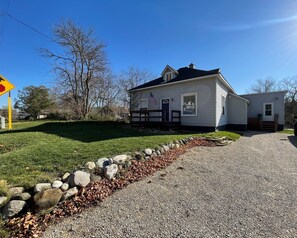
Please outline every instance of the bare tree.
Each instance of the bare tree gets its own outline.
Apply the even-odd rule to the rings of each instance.
[[[106,116],[106,115],[111,107],[115,106],[117,102],[117,98],[120,92],[120,88],[118,84],[115,80],[116,80],[116,76],[114,76],[111,72],[107,71],[105,76],[104,74],[104,79],[100,80],[99,87],[97,87],[96,96],[96,105],[99,110],[101,114],[101,116]]]
[[[283,90],[287,91],[286,97],[285,100],[285,120],[286,126],[293,127],[294,116],[297,115],[297,76],[292,76],[294,77],[290,77],[283,79],[280,83],[280,89]]]
[[[258,79],[255,83],[251,85],[250,90],[249,88],[248,93],[263,93],[275,91],[277,88],[277,84],[275,80],[271,77],[267,77],[266,79]]]
[[[148,70],[146,69],[142,70],[137,67],[133,66],[130,66],[127,71],[123,71],[119,77],[119,83],[121,88],[121,92],[120,93],[119,98],[123,106],[123,107],[128,108],[131,106],[133,108],[135,107],[134,103],[137,103],[137,99],[141,97],[140,96],[139,93],[134,93],[130,95],[129,94],[128,90],[129,90],[142,84],[153,78],[153,74]],[[130,102],[132,103],[130,106]]]
[[[56,43],[61,46],[62,52],[58,53],[52,51],[48,49],[41,49],[42,55],[53,60],[53,70],[56,74],[57,78],[57,91],[65,101],[71,110],[76,114],[78,118],[83,119],[88,118],[92,107],[95,105],[98,98],[97,89],[101,84],[107,69],[108,69],[106,55],[104,50],[105,46],[102,42],[98,43],[93,36],[93,31],[89,30],[85,31],[80,27],[74,24],[71,20],[67,20],[58,25],[54,29],[54,34]]]

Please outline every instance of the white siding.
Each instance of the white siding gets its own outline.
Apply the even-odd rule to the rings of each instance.
[[[216,126],[223,126],[228,124],[228,113],[229,109],[228,104],[228,99],[227,94],[228,96],[228,90],[217,78],[216,80]],[[226,102],[225,107],[225,115],[222,114],[222,97],[224,97]]]
[[[272,93],[252,94],[246,95],[242,95],[242,96],[250,101],[250,103],[248,107],[248,118],[257,118],[259,114],[263,114],[263,107],[264,103],[273,103],[274,107],[274,113],[279,115],[278,122],[279,124],[284,125],[284,100],[285,92],[270,92]]]
[[[141,98],[148,98],[148,109],[151,110],[157,109],[161,109],[161,99],[166,98],[170,98],[170,110],[181,110],[181,95],[187,93],[197,93],[197,116],[181,116],[181,124],[187,126],[199,126],[216,127],[216,116],[215,112],[216,104],[215,98],[216,100],[216,80],[214,76],[213,78],[203,79],[199,79],[187,82],[159,87],[145,90],[141,91]],[[150,97],[151,93],[154,97]],[[169,116],[171,120],[171,113]]]
[[[229,94],[228,97],[228,109],[229,107],[228,114],[228,124],[237,125],[247,125],[247,109],[248,105],[247,101],[246,101],[235,96],[231,94]]]

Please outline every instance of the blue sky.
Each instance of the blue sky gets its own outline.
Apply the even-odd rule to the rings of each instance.
[[[9,3],[8,14],[18,19],[51,37],[53,27],[64,19],[70,18],[76,23],[85,28],[93,28],[97,39],[104,42],[107,46],[106,51],[111,66],[114,72],[118,73],[132,65],[151,70],[155,75],[159,75],[167,64],[177,69],[186,66],[193,61],[198,69],[206,69],[221,68],[221,72],[230,83],[238,94],[244,93],[255,80],[271,76],[277,80],[297,74],[297,1],[275,0],[243,0],[239,1],[229,0],[213,1],[185,0],[181,1],[173,0],[80,0],[0,0],[0,72],[5,77],[15,85],[16,89],[12,91],[13,96],[17,96],[17,90],[28,85],[45,85],[50,87],[54,82],[54,76],[51,72],[51,66],[49,62],[38,54],[37,49],[42,48],[55,49],[56,45],[45,38],[9,17],[2,16],[5,6]],[[8,97],[5,95],[0,98],[0,106],[5,105]]]

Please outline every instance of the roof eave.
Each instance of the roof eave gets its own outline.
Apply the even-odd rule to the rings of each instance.
[[[180,83],[192,81],[200,79],[205,79],[215,77],[221,75],[219,74],[215,74],[211,75],[204,76],[192,78],[187,79],[174,82],[168,82],[164,84],[160,84],[152,86],[136,89],[132,90],[134,89],[128,90],[128,92],[134,92],[138,91],[145,90],[153,88],[164,87],[162,86],[172,85]],[[233,90],[232,87],[231,89]]]
[[[235,91],[229,83],[220,72],[217,74],[219,78],[222,82],[231,92],[231,93],[236,94],[236,92]]]

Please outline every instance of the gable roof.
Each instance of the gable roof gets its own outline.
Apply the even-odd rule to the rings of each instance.
[[[194,69],[186,67],[184,67],[177,70],[178,74],[176,77],[166,82],[163,80],[163,76],[158,78],[131,89],[128,91],[131,91],[148,88],[149,87],[164,85],[169,84],[176,82],[187,80],[189,79],[202,77],[220,74],[220,70],[219,68],[211,70],[205,71],[207,70],[202,70]],[[231,87],[223,77],[222,77],[226,82],[232,90],[233,91]],[[168,67],[166,66],[164,70]]]
[[[167,70],[171,70],[169,71],[176,73],[174,74],[178,75],[178,71],[171,67],[172,66],[167,65],[162,72],[161,75],[164,76],[164,74]]]

